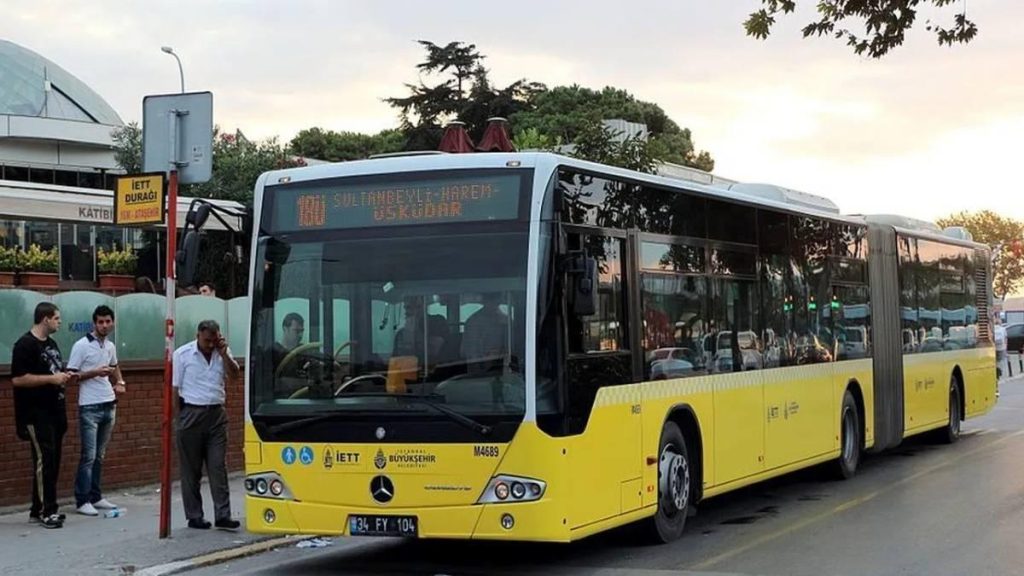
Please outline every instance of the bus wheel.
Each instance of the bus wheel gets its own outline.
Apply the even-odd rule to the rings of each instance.
[[[663,427],[659,447],[658,480],[658,504],[656,513],[651,522],[651,535],[655,541],[665,543],[671,542],[681,537],[685,525],[691,494],[691,470],[685,440],[678,426],[673,422],[666,422]]]
[[[861,455],[862,437],[862,430],[855,400],[850,392],[845,391],[841,412],[841,452],[839,457],[832,465],[834,476],[838,479],[849,479],[855,475]]]
[[[954,443],[959,439],[961,431],[960,394],[958,383],[955,375],[950,378],[949,399],[949,420],[946,427],[942,432],[940,438],[945,443],[950,444]]]

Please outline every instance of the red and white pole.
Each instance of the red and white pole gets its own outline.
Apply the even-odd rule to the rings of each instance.
[[[163,399],[162,444],[159,538],[167,538],[170,534],[171,466],[173,403],[173,355],[175,348],[175,339],[174,324],[176,289],[175,285],[176,269],[178,170],[169,171],[167,211],[167,223],[166,293],[167,307],[165,321],[165,361]]]

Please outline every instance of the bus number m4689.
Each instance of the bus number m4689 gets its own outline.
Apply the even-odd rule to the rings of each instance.
[[[499,455],[499,448],[496,446],[492,446],[484,445],[482,446],[478,445],[474,447],[474,457],[482,457],[497,458]]]

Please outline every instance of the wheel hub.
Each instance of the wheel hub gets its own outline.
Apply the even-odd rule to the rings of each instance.
[[[689,498],[690,480],[688,464],[685,458],[674,450],[672,446],[666,446],[663,451],[659,460],[659,487],[662,505],[666,513],[673,514],[685,510]]]

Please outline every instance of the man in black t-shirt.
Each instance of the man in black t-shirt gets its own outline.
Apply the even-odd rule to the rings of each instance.
[[[53,303],[43,302],[36,306],[34,314],[34,326],[15,343],[12,354],[11,365],[17,436],[31,443],[33,486],[30,519],[38,522],[47,528],[62,528],[65,515],[57,513],[57,485],[63,437],[67,429],[64,386],[75,377],[65,370],[58,345],[50,336],[59,329],[61,321],[59,309]]]

